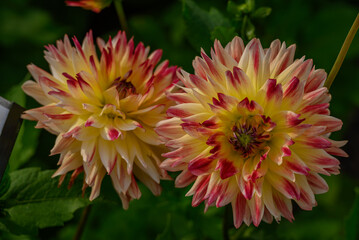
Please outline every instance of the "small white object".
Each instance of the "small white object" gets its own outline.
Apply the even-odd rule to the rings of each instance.
[[[0,135],[1,135],[3,128],[9,113],[9,109],[7,108],[6,108],[0,104]]]

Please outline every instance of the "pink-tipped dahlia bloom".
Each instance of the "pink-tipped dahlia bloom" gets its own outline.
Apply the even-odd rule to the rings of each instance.
[[[160,179],[169,178],[165,171],[159,168],[160,155],[164,148],[154,129],[159,120],[166,119],[166,110],[171,103],[166,97],[165,93],[171,90],[176,79],[176,67],[168,67],[168,61],[164,61],[156,67],[162,55],[162,50],[157,50],[149,55],[149,48],[140,43],[135,47],[132,37],[128,42],[125,33],[120,31],[114,39],[109,39],[107,43],[99,38],[97,42],[102,57],[97,57],[96,49],[91,32],[87,34],[82,45],[73,37],[74,48],[71,44],[69,39],[66,35],[63,41],[57,41],[57,46],[52,45],[46,46],[45,57],[50,66],[51,74],[32,64],[27,67],[36,81],[26,81],[23,86],[24,91],[44,106],[26,111],[23,118],[38,121],[37,127],[45,129],[58,136],[51,154],[60,154],[59,168],[53,176],[61,176],[61,182],[69,171],[73,171],[71,182],[84,170],[85,176],[85,186],[92,186],[90,201],[99,195],[102,180],[106,173],[111,177],[115,189],[121,198],[125,209],[130,199],[138,199],[141,194],[136,182],[135,178],[141,181],[156,195],[160,194],[161,189],[159,184]]]
[[[329,115],[329,102],[331,98],[327,89],[323,87],[326,76],[325,70],[313,68],[312,60],[294,59],[295,45],[289,47],[277,40],[273,41],[269,49],[263,49],[259,40],[254,38],[246,47],[240,37],[235,37],[224,49],[217,40],[211,52],[211,58],[202,51],[201,56],[196,58],[193,63],[195,75],[183,71],[178,75],[184,86],[182,92],[169,94],[169,98],[177,102],[176,106],[170,107],[167,112],[169,118],[158,123],[156,130],[172,151],[163,155],[167,158],[160,166],[169,171],[182,171],[175,181],[176,187],[184,187],[194,182],[186,196],[193,195],[192,205],[196,206],[205,201],[205,210],[212,205],[220,207],[228,204],[232,205],[235,227],[239,227],[243,221],[248,225],[252,222],[257,227],[262,220],[270,223],[274,217],[278,222],[282,216],[290,221],[294,218],[292,212],[292,199],[303,209],[310,210],[316,205],[315,194],[325,193],[328,189],[327,184],[319,174],[329,175],[339,173],[339,161],[330,155],[347,156],[340,148],[346,142],[329,140],[330,133],[341,129],[342,124],[340,120]]]
[[[74,1],[65,1],[66,5],[68,6],[79,7],[83,8],[87,10],[90,10],[96,13],[102,12],[101,11],[102,9],[110,5],[112,1],[110,0],[76,0]]]

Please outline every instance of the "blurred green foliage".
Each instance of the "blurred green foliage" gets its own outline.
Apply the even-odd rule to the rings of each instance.
[[[7,192],[1,196],[0,203],[3,216],[0,219],[0,229],[6,232],[17,234],[27,233],[28,234],[36,234],[39,228],[63,225],[64,222],[72,218],[74,211],[89,204],[89,200],[79,195],[82,185],[80,180],[69,190],[64,186],[58,187],[58,180],[51,178],[54,171],[50,170],[42,171],[38,168],[27,168],[15,171],[9,174],[11,183]]]
[[[224,45],[237,34],[247,41],[254,37],[260,38],[263,46],[268,47],[271,41],[277,38],[289,44],[297,43],[296,57],[313,58],[317,68],[323,68],[329,72],[344,39],[359,9],[359,3],[351,0],[314,1],[256,0],[232,0],[228,1],[198,0],[167,1],[163,0],[124,0],[123,4],[129,25],[129,36],[134,35],[136,42],[142,41],[153,49],[162,48],[166,59],[192,73],[191,61],[200,53],[201,46],[208,53],[216,37]],[[90,203],[81,196],[81,177],[69,192],[65,185],[57,189],[58,178],[50,179],[52,172],[46,169],[55,169],[58,156],[48,156],[54,142],[54,135],[34,129],[34,124],[26,121],[21,130],[11,158],[5,179],[0,185],[0,239],[52,239],[61,240],[70,239],[74,236],[81,214],[80,208]],[[295,223],[284,220],[279,224],[275,223],[270,224],[262,223],[258,228],[243,226],[239,229],[230,228],[230,239],[351,239],[359,239],[359,209],[358,182],[359,165],[357,145],[359,94],[359,36],[354,39],[344,64],[331,89],[332,95],[331,110],[333,115],[344,120],[344,129],[335,135],[335,139],[346,137],[350,142],[345,148],[351,157],[342,161],[343,174],[326,178],[330,187],[329,193],[317,196],[318,206],[309,212],[294,208]],[[26,65],[32,62],[45,69],[49,69],[43,57],[43,46],[54,43],[65,34],[76,35],[80,40],[89,29],[93,29],[95,36],[107,37],[116,33],[120,26],[113,5],[98,14],[78,8],[66,7],[63,0],[14,0],[0,2],[0,70],[2,74],[0,95],[17,102],[28,109],[39,105],[22,93],[20,87],[21,83],[28,78]],[[204,215],[202,206],[191,208],[191,199],[184,196],[188,189],[175,189],[172,182],[163,182],[163,192],[161,197],[155,197],[141,185],[142,199],[131,202],[128,211],[122,209],[120,201],[114,191],[110,180],[106,178],[103,185],[101,197],[95,201],[83,236],[85,240],[100,239],[221,239],[224,208],[212,208]],[[61,196],[61,200],[53,200]]]

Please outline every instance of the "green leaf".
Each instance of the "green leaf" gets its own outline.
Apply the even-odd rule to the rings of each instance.
[[[247,4],[242,4],[238,5],[234,2],[232,1],[228,1],[227,6],[227,11],[232,14],[239,16],[243,14],[243,13],[247,13],[248,11]]]
[[[196,49],[204,48],[205,50],[209,50],[213,44],[213,42],[211,39],[211,32],[215,30],[216,27],[224,27],[231,28],[230,21],[221,14],[217,9],[213,8],[208,11],[206,11],[197,6],[193,1],[189,0],[183,0],[183,8],[182,12],[184,20],[185,20],[187,37],[192,46]]]
[[[247,0],[245,1],[249,12],[253,11],[255,8],[255,0]]]
[[[270,15],[270,14],[272,10],[270,7],[261,7],[257,9],[253,12],[252,17],[253,18],[264,18]]]
[[[247,25],[245,31],[246,35],[249,40],[255,37],[255,27],[249,19],[247,21]]]
[[[8,233],[10,235],[14,234],[19,235],[25,234],[28,235],[35,235],[36,233],[36,229],[28,229],[18,225],[11,220],[11,219],[3,217],[0,217],[0,239],[3,239],[3,235],[4,233]]]
[[[9,168],[8,166],[5,170],[5,171],[0,183],[0,197],[5,194],[8,190],[10,186]]]
[[[39,238],[34,236],[22,235],[17,235],[5,232],[1,232],[0,235],[0,239],[13,240],[38,240]]]
[[[81,191],[82,183],[81,179],[77,179],[70,190],[65,186],[58,187],[58,178],[51,178],[54,171],[50,170],[42,171],[38,168],[27,168],[10,173],[11,185],[7,193],[0,198],[1,202],[1,208],[6,216],[0,219],[3,224],[7,225],[6,221],[10,221],[19,226],[35,232],[37,228],[42,228],[54,226],[60,226],[73,217],[73,213],[78,209],[88,205],[89,201],[87,197],[81,197]]]
[[[35,128],[36,122],[24,121],[21,127],[10,158],[9,162],[10,172],[20,168],[22,166],[27,162],[28,162],[35,152],[38,144],[38,138],[41,131]]]
[[[32,157],[36,150],[38,143],[38,138],[40,133],[39,129],[35,129],[35,122],[24,121],[22,125],[20,130],[12,152],[10,158],[9,163],[10,167],[10,171],[16,170],[23,165]],[[20,105],[24,107],[26,106],[26,96],[21,87],[24,82],[30,78],[29,72],[24,78],[22,82],[14,86],[9,90],[5,96],[9,100],[15,102]]]
[[[23,202],[8,209],[7,210],[13,221],[21,226],[25,226],[41,228],[49,227],[54,226],[62,226],[64,222],[69,220],[73,218],[73,213],[78,209],[86,205],[83,200],[79,198],[61,199],[58,198],[53,200],[49,199],[40,199],[39,202],[35,202],[27,203]]]
[[[356,195],[353,206],[350,213],[348,218],[346,222],[346,239],[349,240],[354,240],[359,238],[359,194],[359,188],[358,186],[355,190]]]

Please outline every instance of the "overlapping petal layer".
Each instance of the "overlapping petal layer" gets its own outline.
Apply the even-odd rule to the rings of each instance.
[[[68,6],[79,7],[81,7],[85,9],[90,10],[94,12],[98,13],[104,8],[110,5],[111,4],[111,0],[78,0],[70,1],[72,0],[69,0],[65,1]]]
[[[157,66],[163,51],[157,50],[149,54],[150,49],[139,43],[135,48],[133,39],[127,40],[124,32],[119,32],[114,39],[109,39],[107,43],[101,39],[97,40],[101,58],[98,58],[91,31],[86,36],[81,47],[77,39],[73,38],[74,47],[66,35],[63,41],[58,41],[56,46],[50,45],[46,47],[45,57],[50,66],[51,74],[32,64],[27,67],[35,80],[24,82],[23,90],[44,106],[26,111],[23,118],[38,121],[37,128],[43,128],[58,136],[51,154],[60,154],[59,168],[53,176],[60,176],[62,180],[68,172],[73,171],[72,180],[81,172],[85,171],[85,185],[92,187],[91,200],[99,195],[102,180],[106,173],[111,177],[114,187],[123,201],[123,206],[127,208],[129,200],[141,197],[135,178],[143,182],[157,196],[161,190],[159,185],[160,179],[167,178],[166,171],[159,169],[160,157],[163,147],[159,138],[153,129],[158,122],[166,118],[166,110],[171,103],[166,97],[165,93],[171,90],[176,79],[176,67],[169,67],[167,60]]]
[[[193,62],[195,75],[183,71],[178,75],[184,86],[181,92],[169,94],[169,98],[177,102],[176,106],[170,107],[167,112],[169,118],[160,122],[156,129],[171,151],[163,155],[168,158],[160,165],[165,169],[171,171],[182,171],[176,180],[176,187],[184,187],[194,182],[186,196],[193,196],[192,205],[196,206],[204,201],[206,208],[213,205],[219,207],[229,204],[233,206],[234,224],[237,228],[244,222],[248,225],[252,222],[257,227],[262,220],[270,223],[274,217],[278,222],[282,216],[290,220],[294,219],[292,212],[292,199],[303,209],[310,210],[316,203],[314,195],[326,192],[329,188],[320,175],[339,174],[339,161],[331,155],[346,156],[345,152],[339,148],[346,143],[329,140],[329,134],[340,129],[343,124],[340,120],[329,115],[329,102],[331,98],[324,84],[326,73],[321,69],[315,69],[311,60],[299,59],[294,60],[295,45],[287,46],[276,39],[268,49],[263,49],[259,40],[254,38],[246,47],[240,37],[235,37],[224,49],[217,40],[211,52],[211,58],[203,52]]]

